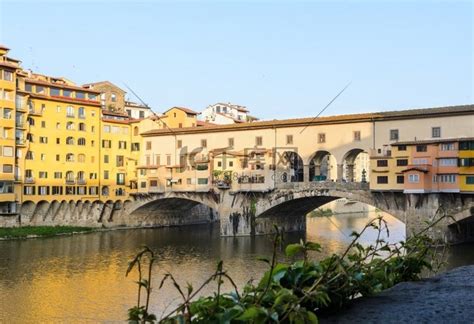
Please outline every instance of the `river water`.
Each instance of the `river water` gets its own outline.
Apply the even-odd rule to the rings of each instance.
[[[126,279],[125,274],[128,262],[142,245],[146,245],[158,252],[158,261],[153,272],[153,284],[156,288],[151,299],[151,310],[159,315],[178,303],[178,295],[170,283],[166,283],[161,290],[157,288],[165,272],[170,271],[184,287],[187,281],[197,288],[214,270],[218,260],[224,260],[224,266],[239,286],[243,286],[251,278],[258,279],[266,268],[265,264],[255,260],[259,256],[270,256],[272,249],[271,236],[228,238],[220,238],[218,226],[203,225],[171,228],[121,230],[80,235],[27,240],[0,241],[0,323],[28,323],[51,322],[75,323],[124,321],[127,310],[136,300],[135,273]],[[350,232],[361,229],[374,214],[349,214],[327,217],[307,218],[307,233],[296,233],[285,236],[286,243],[293,242],[305,237],[323,245],[322,256],[343,251],[350,240]],[[473,245],[459,245],[449,250],[447,268],[474,263]],[[403,224],[391,217],[386,216],[391,232],[390,241],[403,240],[405,230]],[[375,240],[375,232],[363,236],[362,241],[367,243]],[[203,293],[210,293],[216,286],[210,285]]]

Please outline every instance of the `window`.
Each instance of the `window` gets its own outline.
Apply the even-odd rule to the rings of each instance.
[[[459,144],[459,150],[474,150],[474,141],[460,141]]]
[[[39,139],[39,143],[46,144],[48,143],[48,138],[43,136],[40,136]]]
[[[131,151],[139,151],[140,149],[140,143],[132,143],[131,147]]]
[[[177,147],[178,149],[182,148],[182,140],[178,140],[177,143]]]
[[[233,161],[229,161],[229,167],[233,167]]]
[[[444,159],[439,159],[439,166],[457,166],[458,162],[459,161],[455,158],[442,158]]]
[[[469,185],[474,185],[474,176],[466,176],[466,184]]]
[[[86,139],[84,138],[79,138],[77,142],[79,144],[77,145],[84,146],[86,145]]]
[[[60,161],[60,155],[58,154],[56,154],[56,161]]]
[[[116,102],[116,95],[117,94],[113,93],[111,95],[111,100],[112,102]]]
[[[50,95],[53,96],[59,96],[60,94],[60,89],[56,88],[51,88],[50,91]]]
[[[397,166],[407,166],[408,164],[408,159],[397,159]]]
[[[167,160],[167,164],[168,166],[171,165],[171,155],[168,155],[166,156]]]
[[[440,138],[441,136],[441,127],[432,127],[432,137],[435,138]]]
[[[417,145],[416,147],[416,151],[419,152],[427,152],[427,145]]]
[[[74,107],[70,106],[67,106],[66,115],[68,117],[75,117],[75,112]]]
[[[102,140],[102,147],[105,148],[111,148],[111,140]]]
[[[70,153],[69,152],[66,156],[66,162],[74,162],[74,154]]]
[[[30,92],[32,92],[32,85],[27,83],[25,83],[25,91]]]
[[[359,131],[354,131],[354,141],[361,141],[361,132]]]
[[[35,193],[35,187],[33,186],[24,186],[24,194],[27,195],[34,195]]]
[[[293,144],[293,135],[287,135],[286,138],[286,144],[289,145]]]
[[[77,189],[73,186],[66,186],[66,195],[74,195],[76,190],[74,189]]]
[[[56,129],[60,129],[60,124],[58,121],[56,124]]]
[[[111,128],[110,127],[109,125],[104,125],[103,127],[103,131],[106,133],[110,133]]]
[[[459,161],[459,166],[462,167],[470,167],[474,166],[474,158],[460,158]]]
[[[419,175],[417,174],[409,174],[408,177],[408,182],[413,183],[418,183],[419,181]]]
[[[70,90],[63,89],[63,96],[66,97],[71,97],[72,93],[72,91]]]
[[[208,178],[198,178],[197,180],[197,184],[200,185],[207,185],[208,183]]]
[[[104,172],[104,179],[107,179],[105,180],[109,179],[109,172],[110,171],[106,170]]]
[[[388,176],[377,176],[377,183],[380,184],[388,184]]]
[[[144,111],[139,111],[139,118],[141,119],[145,118],[145,114]]]
[[[90,173],[89,178],[90,179],[97,179],[97,173]]]
[[[54,178],[57,179],[62,179],[62,172],[54,172]]]
[[[13,165],[9,164],[4,164],[3,167],[3,173],[12,173],[13,171]]]
[[[207,146],[207,140],[205,139],[201,139],[201,147],[206,148]]]
[[[406,151],[407,150],[407,146],[405,145],[399,145],[398,147],[398,151]]]
[[[151,141],[147,141],[146,144],[146,150],[151,150],[152,144],[151,146]]]
[[[11,146],[3,146],[3,156],[8,157],[13,157],[13,147]],[[30,152],[29,150],[28,152]]]
[[[5,71],[4,69],[3,74],[3,80],[8,81],[13,81],[13,76],[12,72],[8,71]]]
[[[42,128],[46,128],[46,122],[45,121],[41,121],[41,126]]]
[[[119,185],[124,185],[125,183],[125,174],[123,173],[117,173],[116,178],[116,184]]]
[[[46,157],[46,154],[42,153],[41,152],[40,159],[41,161],[45,161]]]
[[[47,174],[47,172],[45,171],[40,171],[39,174],[39,178],[40,178],[44,179],[48,177]]]
[[[78,162],[81,163],[85,163],[86,158],[84,154],[79,154],[78,157]]]
[[[256,146],[260,146],[263,145],[263,140],[261,136],[257,136],[255,139],[255,144]]]
[[[119,167],[123,167],[124,165],[124,156],[120,155],[117,155],[116,158],[116,166]]]
[[[79,107],[78,110],[78,117],[83,119],[84,117],[85,119],[85,111],[84,107]]]
[[[61,186],[52,186],[52,195],[62,195],[63,193],[63,187]]]
[[[229,147],[233,147],[234,145],[234,138],[228,138],[228,145]]]
[[[157,187],[158,185],[158,181],[156,180],[150,180],[149,185],[151,187]]]
[[[76,91],[75,96],[77,99],[85,99],[85,94],[84,92]]]
[[[74,123],[72,122],[67,122],[66,127],[67,130],[74,130],[75,128]]]
[[[397,184],[403,184],[404,182],[404,176],[402,175],[398,175],[397,178]]]
[[[424,158],[416,158],[418,159],[413,159],[413,164],[416,165],[427,165],[428,163],[428,159]]]
[[[377,160],[377,167],[387,167],[388,165],[388,160]]]
[[[125,141],[119,141],[118,144],[118,148],[121,149],[126,149],[127,147],[127,142]]]
[[[109,163],[109,155],[104,155],[104,163]]]
[[[67,137],[66,140],[66,144],[69,145],[74,145],[75,142],[73,137]]]
[[[324,143],[326,142],[326,138],[325,133],[319,133],[318,136],[318,143]]]
[[[79,123],[79,128],[78,126],[79,131],[86,131],[86,127],[85,123],[81,123],[83,122]]]
[[[182,128],[182,123],[179,123],[178,128]]]
[[[31,151],[27,151],[26,154],[25,159],[28,160],[34,160],[34,153]],[[5,157],[5,154],[4,155]]]
[[[3,118],[6,119],[11,119],[12,117],[12,109],[7,108],[3,108]]]
[[[438,181],[444,183],[455,183],[456,181],[456,175],[452,174],[441,174],[443,175],[438,175]]]
[[[399,130],[397,129],[393,129],[391,130],[390,131],[390,140],[395,141],[393,140],[398,140],[399,138]]]
[[[442,143],[440,147],[441,151],[451,151],[455,150],[455,144],[453,143]]]

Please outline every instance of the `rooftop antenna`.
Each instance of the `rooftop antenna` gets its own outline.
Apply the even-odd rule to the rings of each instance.
[[[125,86],[146,108],[150,109],[150,110],[154,116],[158,118],[166,127],[170,132],[174,134],[174,131],[168,126],[166,122],[155,113],[138,95],[134,90],[125,83],[124,84]]]
[[[317,118],[336,100],[351,84],[353,82],[351,81],[326,105],[315,117],[313,117],[301,131],[300,134]]]

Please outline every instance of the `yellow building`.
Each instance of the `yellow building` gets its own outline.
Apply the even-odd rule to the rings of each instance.
[[[64,79],[29,73],[19,82],[19,89],[24,95],[27,105],[25,129],[17,130],[18,164],[19,171],[23,176],[22,202],[27,201],[37,202],[42,200],[49,201],[56,200],[60,201],[95,200],[99,199],[99,150],[101,109],[98,100],[98,92],[81,88]]]
[[[474,192],[474,138],[467,138],[459,141],[459,183],[461,192]]]
[[[388,145],[378,150],[372,150],[370,158],[370,182],[372,190],[389,191],[404,191],[404,175],[402,171],[411,163],[410,158],[410,153],[413,148],[412,146],[401,145],[391,146]]]
[[[16,145],[15,140],[16,126],[15,124],[16,120],[17,106],[20,107],[17,111],[21,111],[22,103],[21,98],[16,98],[16,71],[19,66],[19,61],[7,56],[9,49],[0,45],[0,114],[0,162],[1,166],[0,175],[0,213],[11,213],[16,211],[16,205],[15,201],[19,198],[15,195],[14,184],[16,171],[15,164],[15,151]]]
[[[163,120],[166,124],[167,127],[172,128],[177,128],[196,127],[198,123],[197,118],[198,113],[188,108],[180,107],[173,107],[164,112]]]

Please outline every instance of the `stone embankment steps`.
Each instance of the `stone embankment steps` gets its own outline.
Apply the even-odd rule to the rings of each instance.
[[[355,300],[347,309],[329,317],[320,319],[320,323],[424,323],[474,323],[474,265],[458,268],[418,282],[407,282],[401,283],[373,297],[366,297]]]

